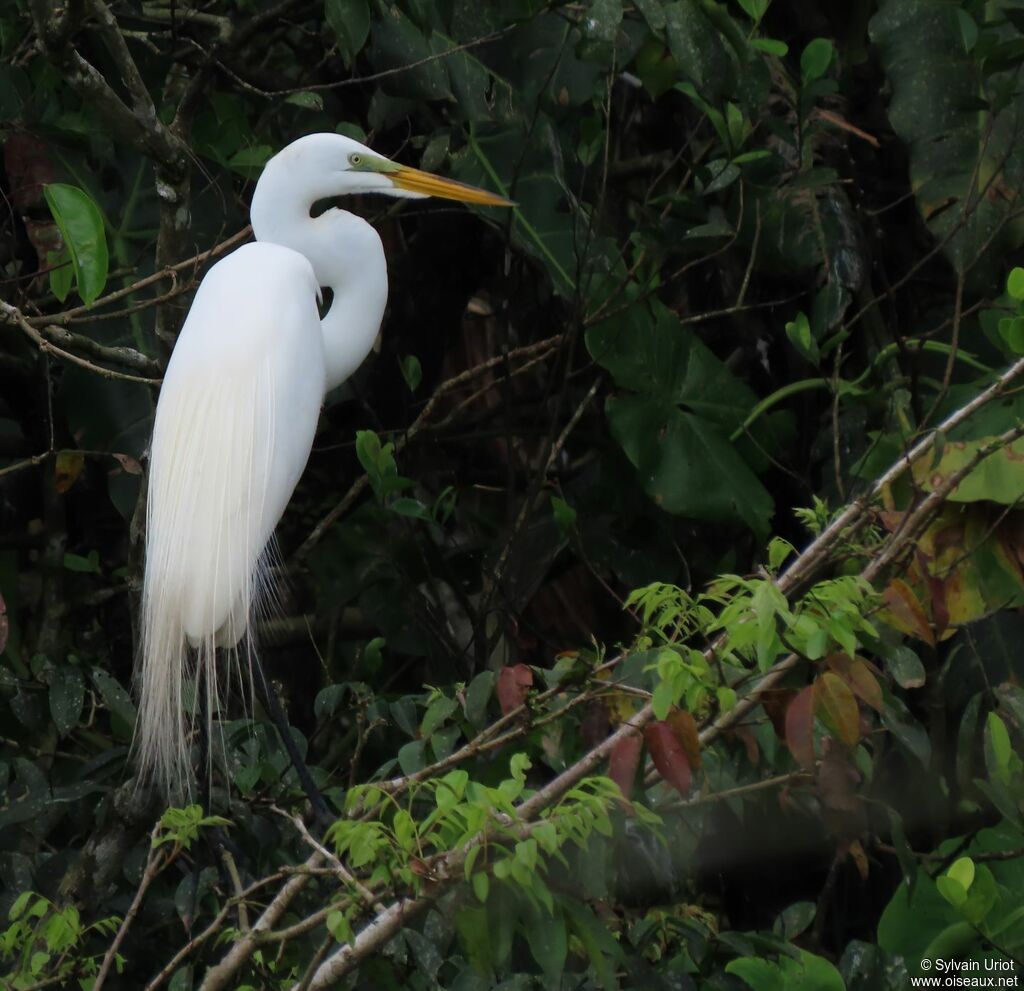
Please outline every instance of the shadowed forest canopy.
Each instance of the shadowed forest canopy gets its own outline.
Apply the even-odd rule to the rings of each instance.
[[[507,0],[0,0],[0,986],[13,989],[300,989],[758,991],[897,991],[946,964],[1018,980],[1024,968],[1024,685],[1024,0]],[[161,376],[198,284],[214,262],[250,238],[248,206],[263,164],[290,141],[314,131],[347,134],[394,160],[509,196],[515,210],[365,196],[310,205],[350,209],[376,226],[388,257],[390,297],[377,346],[351,380],[326,396],[310,461],[277,531],[279,604],[258,622],[259,655],[330,815],[317,819],[267,712],[238,684],[212,717],[210,772],[176,809],[135,777],[131,750],[149,439]]]

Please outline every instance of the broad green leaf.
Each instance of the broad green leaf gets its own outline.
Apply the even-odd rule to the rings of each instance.
[[[736,83],[735,64],[726,42],[702,5],[696,0],[676,0],[665,5],[666,37],[671,52],[680,68],[693,82],[704,98],[715,105],[734,90]]]
[[[476,728],[481,728],[487,723],[487,705],[493,693],[497,677],[494,672],[488,670],[480,673],[474,677],[467,688],[465,695],[465,709],[466,717]]]
[[[770,961],[759,957],[749,957],[731,960],[725,967],[726,972],[735,975],[745,982],[754,991],[787,991],[783,978],[778,966]]]
[[[825,38],[817,38],[810,42],[803,50],[800,61],[802,81],[805,85],[821,77],[827,72],[833,56],[833,44]]]
[[[44,186],[44,195],[71,258],[78,292],[84,303],[91,304],[105,288],[108,270],[108,252],[103,217],[98,207],[88,194],[77,186],[55,183]]]
[[[388,94],[422,100],[440,100],[453,98],[444,59],[432,58],[448,48],[435,34],[428,38],[407,14],[396,4],[381,5],[379,16],[372,19],[370,57],[375,69],[381,71],[401,68],[405,70],[388,76],[377,84]]]
[[[894,130],[909,150],[910,180],[920,214],[955,269],[970,272],[971,279],[986,285],[994,278],[1006,254],[1021,243],[1024,229],[1018,221],[1006,224],[1024,179],[1024,136],[1020,124],[1020,101],[1016,96],[994,112],[979,97],[983,89],[983,60],[992,47],[977,43],[968,53],[963,22],[956,14],[957,5],[931,0],[882,0],[869,28],[891,88],[888,115]]]
[[[91,672],[91,678],[104,703],[113,715],[120,718],[130,732],[134,727],[136,716],[136,708],[129,694],[123,686],[109,673],[95,667]]]
[[[567,951],[567,938],[565,920],[562,915],[551,915],[532,906],[527,911],[523,921],[526,939],[534,958],[540,966],[549,981],[553,981],[559,978],[564,968]]]
[[[325,0],[324,9],[325,18],[334,33],[339,49],[346,65],[350,66],[365,44],[370,32],[370,12],[368,0]]]
[[[1018,440],[987,455],[945,498],[953,502],[973,502],[982,500],[1011,506],[1024,498],[1024,440]],[[963,469],[977,454],[980,449],[993,443],[995,439],[990,437],[966,441],[947,441],[937,464],[928,464],[925,458],[914,467],[914,478],[927,491],[933,491],[952,475]]]
[[[611,397],[606,404],[606,412],[613,435],[637,470],[641,485],[656,504],[670,513],[706,520],[731,520],[743,522],[759,535],[766,536],[773,507],[770,495],[724,434],[715,424],[663,401],[644,396]]]

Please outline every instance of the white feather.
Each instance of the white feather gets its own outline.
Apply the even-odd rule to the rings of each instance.
[[[221,691],[215,657],[216,647],[225,647],[248,666],[252,660],[251,618],[268,582],[261,558],[306,463],[314,437],[325,381],[322,331],[315,300],[318,289],[309,261],[295,251],[278,245],[257,243],[242,247],[214,266],[203,280],[170,361],[160,394],[151,449],[141,655],[141,703],[136,745],[142,774],[154,777],[168,794],[188,792],[190,716],[182,694],[190,678],[205,695],[208,718],[219,708]]]

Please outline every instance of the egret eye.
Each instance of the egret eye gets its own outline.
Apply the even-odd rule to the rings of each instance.
[[[362,162],[362,157],[359,153],[354,153],[349,156],[349,162],[351,166],[355,167],[359,166]]]

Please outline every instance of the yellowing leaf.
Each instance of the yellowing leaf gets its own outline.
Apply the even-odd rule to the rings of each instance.
[[[82,472],[84,465],[84,456],[81,452],[64,450],[57,454],[55,465],[55,487],[57,492],[62,494],[68,491],[73,485]]]
[[[814,684],[814,709],[817,715],[827,723],[841,742],[849,746],[854,746],[860,740],[860,724],[859,709],[855,698],[849,686],[835,673],[828,671],[817,678]]]

